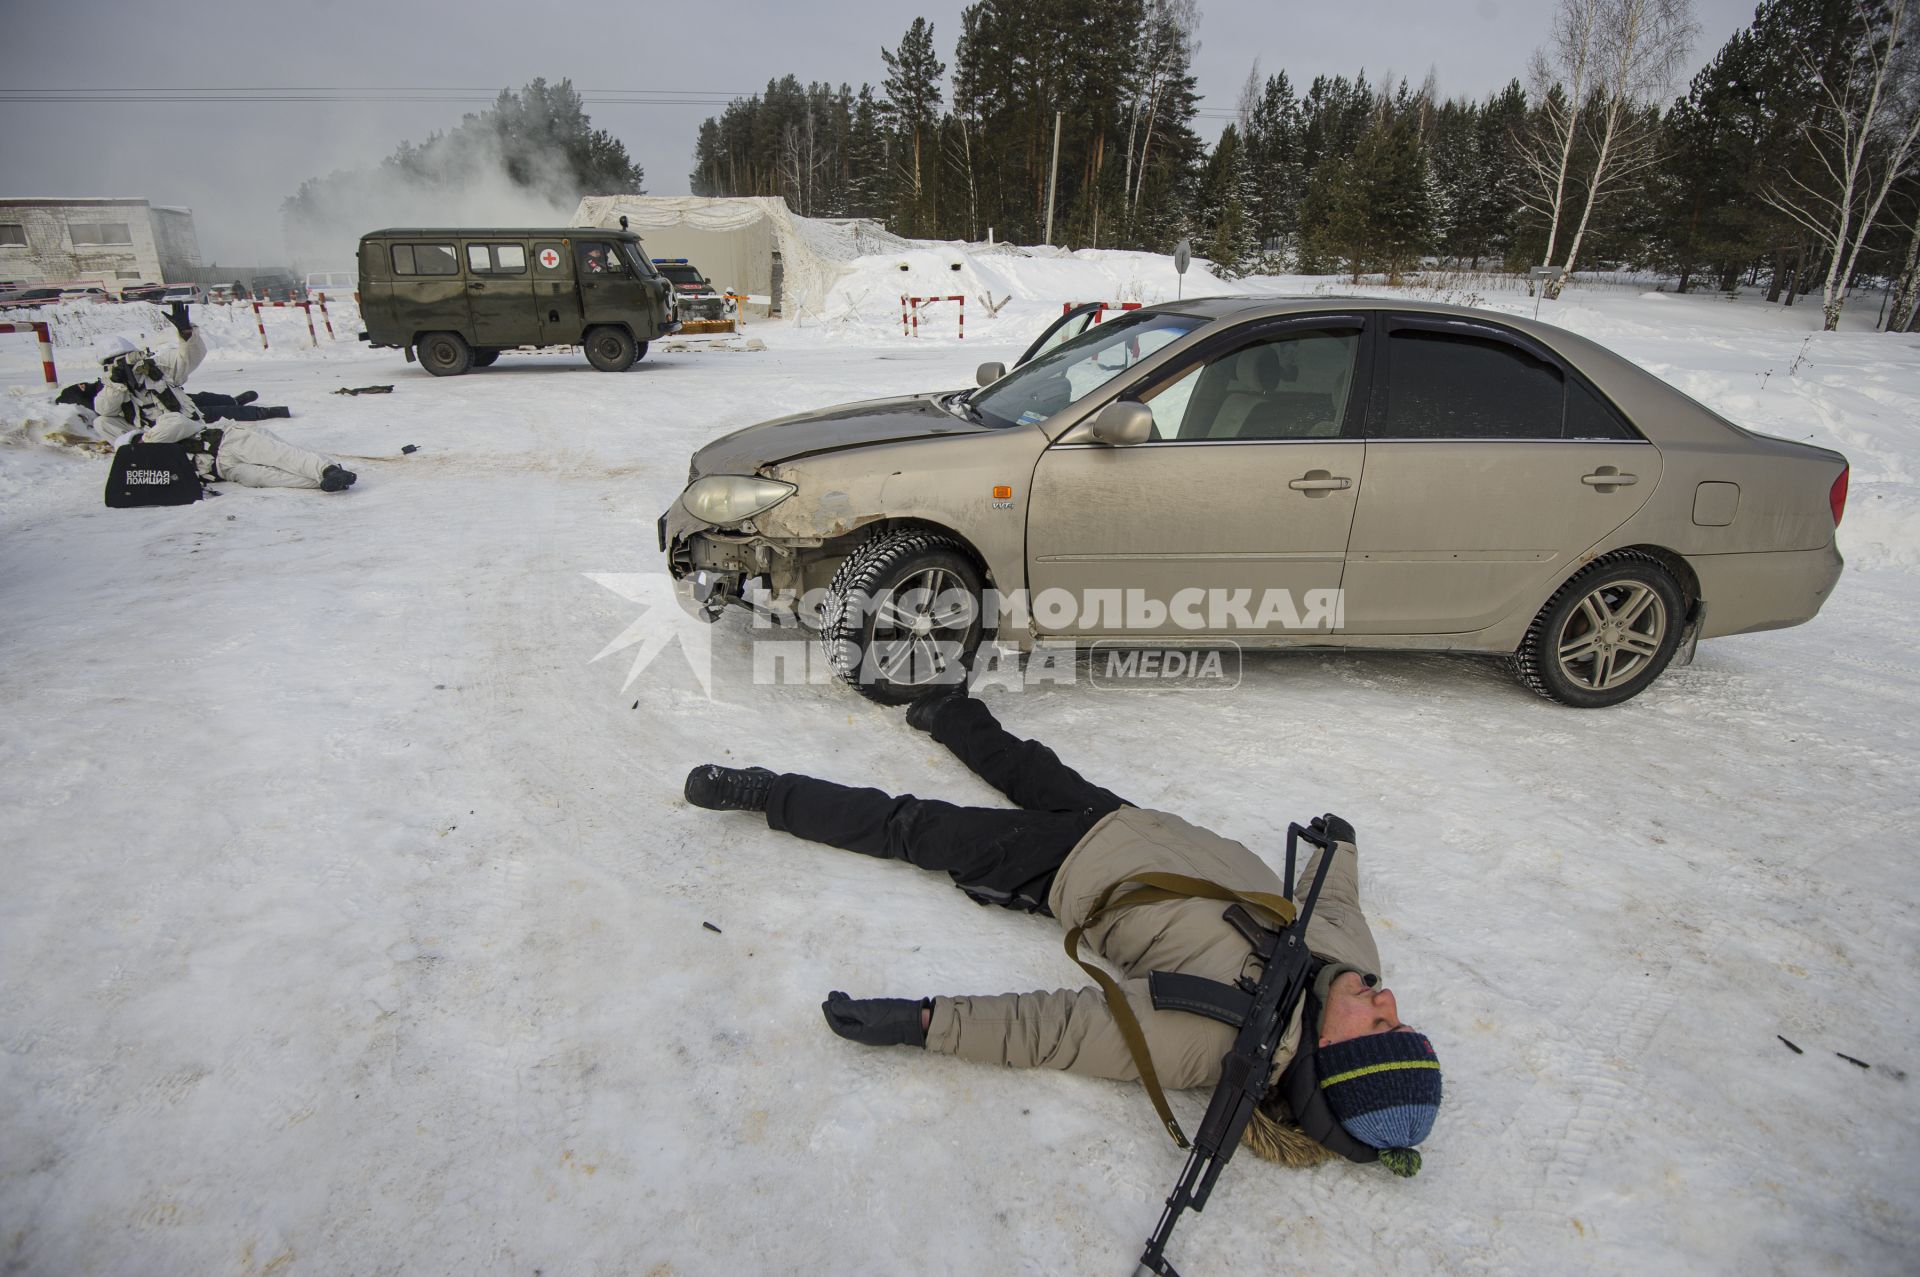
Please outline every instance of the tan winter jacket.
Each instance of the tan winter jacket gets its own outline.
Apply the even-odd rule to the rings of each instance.
[[[1220,1063],[1236,1036],[1234,1028],[1196,1013],[1153,1009],[1146,978],[1153,969],[1178,972],[1230,983],[1243,974],[1258,976],[1248,943],[1223,917],[1224,903],[1190,898],[1111,912],[1082,938],[1115,971],[1142,1027],[1160,1083],[1167,1089],[1210,1087],[1218,1081]],[[1067,1070],[1113,1079],[1138,1080],[1138,1071],[1099,986],[1076,990],[934,999],[926,1048],[976,1061]],[[1201,877],[1239,892],[1281,893],[1280,875],[1246,847],[1167,813],[1123,807],[1096,824],[1067,857],[1056,877],[1047,903],[1065,930],[1080,925],[1094,902],[1110,885],[1145,871]],[[1308,947],[1319,957],[1378,973],[1378,952],[1360,907],[1356,847],[1342,841],[1307,930]],[[1276,1078],[1299,1048],[1298,1010],[1274,1061]],[[1317,850],[1298,871],[1301,903],[1317,866]]]

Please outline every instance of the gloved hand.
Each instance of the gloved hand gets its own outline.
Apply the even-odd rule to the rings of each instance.
[[[832,991],[821,1007],[830,1028],[841,1037],[872,1046],[909,1045],[924,1048],[926,1044],[926,1030],[922,1025],[922,1009],[930,1009],[930,1000],[888,998],[855,1000],[842,991]]]
[[[128,360],[121,358],[116,358],[105,365],[104,373],[106,378],[119,385],[128,389],[132,389],[132,370]]]
[[[170,304],[167,314],[170,323],[184,339],[192,332],[192,325],[188,312],[187,303],[177,301]]]
[[[1356,834],[1351,824],[1339,816],[1329,813],[1325,816],[1315,817],[1310,823],[1310,828],[1336,842],[1347,842],[1357,845]]]

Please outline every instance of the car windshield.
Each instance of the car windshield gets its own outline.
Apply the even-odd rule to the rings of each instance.
[[[974,393],[966,402],[988,424],[1000,427],[1041,422],[1206,323],[1202,317],[1160,312],[1138,312],[1092,327],[1080,335],[1042,354],[992,386]]]
[[[660,266],[661,273],[678,285],[699,286],[703,281],[697,269],[689,265],[670,264]]]

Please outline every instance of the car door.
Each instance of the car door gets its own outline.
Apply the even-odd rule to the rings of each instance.
[[[583,239],[575,242],[576,263],[582,307],[587,325],[604,322],[632,324],[637,312],[644,317],[651,295],[649,285],[636,274],[620,251],[618,240]],[[647,334],[636,330],[635,336],[644,341]]]
[[[1015,362],[1014,367],[1020,367],[1040,355],[1078,336],[1099,319],[1105,303],[1084,303],[1065,309],[1062,315],[1037,337]]]
[[[1493,624],[1573,571],[1580,555],[1627,521],[1647,499],[1661,475],[1661,455],[1573,369],[1539,343],[1496,324],[1447,316],[1391,316],[1376,344],[1374,379],[1367,420],[1367,483],[1358,503],[1347,553],[1344,599],[1347,630],[1356,634],[1470,633]]]
[[[541,330],[534,309],[534,300],[525,242],[489,241],[465,242],[467,296],[474,327],[474,343],[479,347],[501,348],[538,343]]]
[[[1244,327],[1203,344],[1191,359],[1126,392],[1151,410],[1155,425],[1149,441],[1125,447],[1077,441],[1071,430],[1043,454],[1031,484],[1027,541],[1035,632],[1098,636],[1264,635],[1336,627],[1344,557],[1366,456],[1360,432],[1366,387],[1360,372],[1365,318],[1345,314],[1295,317]],[[1069,614],[1048,604],[1047,591],[1066,591],[1073,601]]]
[[[411,342],[415,334],[436,331],[451,331],[467,335],[472,329],[458,246],[454,241],[421,240],[386,243],[392,275],[393,314],[404,340]]]

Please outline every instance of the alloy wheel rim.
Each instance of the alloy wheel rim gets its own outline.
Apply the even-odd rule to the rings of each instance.
[[[1604,583],[1581,599],[1561,628],[1556,655],[1562,675],[1575,686],[1587,691],[1613,690],[1641,675],[1658,655],[1668,631],[1667,608],[1657,591],[1639,581],[1624,579]]]
[[[874,599],[870,647],[874,671],[889,682],[901,686],[917,686],[939,681],[960,656],[976,615],[975,600],[956,574],[944,568],[932,567],[913,573]]]

